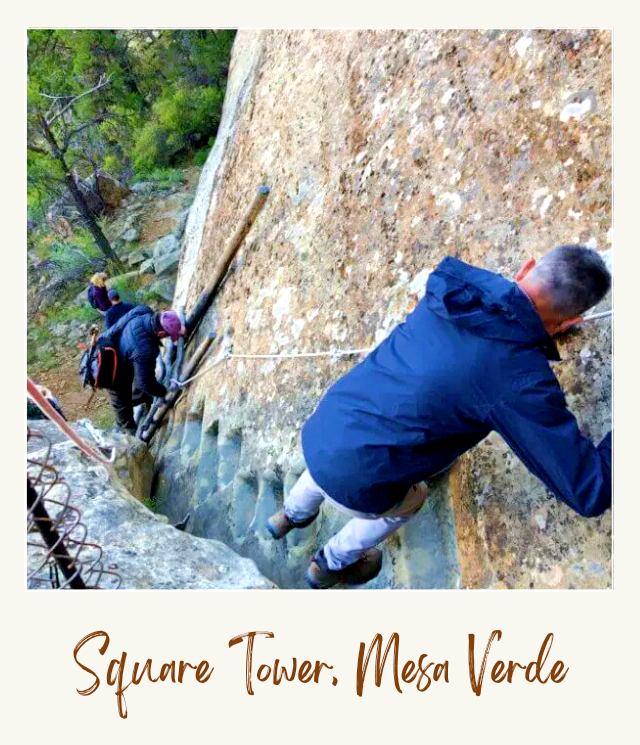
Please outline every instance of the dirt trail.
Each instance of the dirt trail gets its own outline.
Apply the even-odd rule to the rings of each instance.
[[[73,421],[83,418],[90,418],[94,423],[109,427],[114,421],[111,408],[106,393],[98,390],[87,407],[90,396],[90,389],[82,389],[77,372],[80,354],[73,356],[69,354],[67,359],[51,370],[40,373],[36,382],[44,385],[50,389],[58,399],[68,420]]]

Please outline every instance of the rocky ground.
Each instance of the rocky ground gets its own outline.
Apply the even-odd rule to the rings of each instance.
[[[70,530],[70,538],[87,543],[84,548],[73,547],[73,554],[84,568],[82,574],[86,584],[106,589],[114,589],[120,580],[120,589],[268,589],[274,585],[260,575],[252,561],[240,557],[222,543],[192,536],[171,526],[164,517],[156,515],[142,503],[138,489],[149,482],[148,450],[140,441],[130,442],[126,436],[106,435],[106,442],[117,446],[120,457],[111,475],[104,467],[90,460],[63,438],[51,422],[30,422],[31,428],[46,436],[54,445],[47,459],[43,440],[35,436],[30,440],[28,473],[35,479],[40,471],[38,464],[45,460],[64,477],[64,481],[47,491],[45,505],[51,518]],[[49,568],[37,531],[29,533],[28,570],[30,588],[47,589],[51,587]],[[80,423],[74,429],[95,447],[90,429]],[[74,510],[63,508],[68,495]]]

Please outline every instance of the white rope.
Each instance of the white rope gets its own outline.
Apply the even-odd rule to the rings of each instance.
[[[302,358],[331,357],[335,359],[344,356],[352,356],[371,352],[373,347],[368,348],[311,352],[270,354],[236,354],[228,352],[223,353],[219,358],[183,382],[173,377],[170,382],[180,388],[184,388],[190,383],[224,362],[232,358],[239,359],[272,359],[276,360]],[[583,317],[582,321],[589,321],[607,317],[612,315],[613,311],[609,310]]]
[[[583,316],[582,321],[589,321],[607,317],[613,315],[613,310],[609,310],[601,312]]]
[[[252,359],[280,359],[306,357],[318,357],[325,356],[336,357],[354,355],[364,353],[368,353],[372,348],[364,349],[332,350],[318,352],[296,353],[268,354],[229,354],[229,358]]]
[[[181,389],[194,380],[198,378],[225,361],[233,358],[238,359],[284,359],[326,357],[338,358],[344,356],[352,356],[370,352],[374,347],[368,348],[312,352],[269,354],[242,354],[226,353],[191,377],[181,382],[174,378],[170,381]]]

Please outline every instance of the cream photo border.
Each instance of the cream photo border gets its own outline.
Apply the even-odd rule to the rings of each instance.
[[[633,282],[640,264],[635,244],[638,159],[637,18],[612,3],[540,2],[533,7],[505,2],[421,5],[395,2],[377,10],[370,4],[328,2],[308,8],[295,3],[172,4],[116,1],[94,8],[80,2],[32,3],[9,7],[14,18],[5,22],[1,52],[4,72],[3,152],[4,261],[10,263],[5,275],[2,458],[7,480],[4,487],[3,698],[5,713],[1,721],[6,742],[176,743],[187,740],[292,743],[434,741],[487,743],[630,742],[635,725],[636,664],[638,504],[634,456],[638,415],[633,340],[637,337]],[[255,27],[608,28],[613,30],[614,68],[614,178],[615,310],[614,417],[615,422],[614,531],[615,589],[607,591],[390,591],[364,592],[148,591],[71,593],[27,592],[24,588],[24,384],[26,341],[24,85],[26,28],[31,27]],[[86,653],[104,677],[108,659],[126,649],[132,660],[207,659],[216,667],[208,684],[132,686],[127,692],[128,719],[118,718],[114,690],[103,683],[93,696],[81,697],[75,690],[90,685],[91,677],[73,662],[73,647],[93,630],[106,630],[112,639],[106,657]],[[424,693],[408,683],[399,694],[388,671],[381,689],[369,679],[362,698],[355,693],[355,673],[359,642],[369,642],[375,633],[399,632],[402,661],[427,653],[432,661],[450,660],[449,683],[435,683]],[[502,629],[502,640],[494,642],[490,659],[534,660],[547,632],[555,634],[549,660],[562,659],[570,669],[562,684],[487,684],[478,698],[468,684],[467,635],[474,632],[483,648],[492,629]],[[256,640],[256,662],[309,658],[331,663],[339,683],[306,684],[259,685],[251,697],[245,689],[244,646],[228,647],[228,639],[251,630],[273,631],[275,638]]]

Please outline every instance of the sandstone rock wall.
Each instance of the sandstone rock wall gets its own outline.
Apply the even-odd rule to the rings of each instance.
[[[200,333],[214,329],[239,353],[272,353],[369,346],[387,334],[421,296],[429,272],[447,253],[510,276],[528,256],[538,257],[558,243],[580,242],[610,253],[611,36],[605,31],[339,31],[240,31],[235,44],[221,132],[205,167],[187,226],[176,296],[190,308],[207,281],[221,249],[260,182],[273,190]],[[194,533],[220,537],[256,561],[264,573],[283,584],[297,587],[311,552],[342,520],[329,508],[319,522],[285,546],[276,546],[265,538],[261,522],[304,467],[298,444],[299,429],[326,387],[355,361],[322,359],[286,361],[235,360],[224,363],[194,383],[156,444],[161,460],[156,493],[163,510],[179,519],[187,508],[195,511]],[[433,487],[434,499],[416,520],[390,542],[385,571],[376,586],[421,587],[603,587],[611,585],[611,515],[586,521],[552,498],[493,434]],[[554,366],[583,430],[597,439],[610,427],[610,321],[602,321],[576,332],[561,344],[562,362]]]

